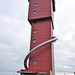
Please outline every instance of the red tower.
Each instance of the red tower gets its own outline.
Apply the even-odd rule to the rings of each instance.
[[[30,51],[28,55],[26,57],[24,61],[24,65],[26,69],[27,70],[22,70],[20,71],[21,75],[55,75],[54,66],[54,54],[53,43],[51,43],[57,40],[57,38],[53,38],[53,31],[54,27],[53,22],[53,13],[55,10],[55,0],[29,0],[29,11],[28,20],[30,23],[32,27],[31,32],[31,38]],[[29,63],[27,68],[27,60],[29,57]]]

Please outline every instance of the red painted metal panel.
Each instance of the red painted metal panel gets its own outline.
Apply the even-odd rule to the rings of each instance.
[[[50,17],[51,15],[51,11],[52,13],[51,8],[51,0],[30,0],[29,4],[30,2],[29,7],[29,15],[28,20],[37,19],[41,18]],[[33,6],[34,3],[37,3],[37,6]],[[33,14],[33,11],[36,11],[36,14]]]
[[[51,50],[52,50],[51,44],[47,44],[49,45],[46,45],[43,47],[39,49],[33,54],[31,56],[29,62],[29,69],[32,70],[48,70],[48,71],[52,70],[52,54]],[[35,25],[34,26],[32,22],[31,25],[32,23],[32,28],[31,39],[31,45],[30,50],[33,49],[33,48],[41,43],[42,43],[52,38],[52,22],[49,18],[48,20],[37,21],[37,24]],[[37,66],[33,65],[33,61],[37,61],[37,65],[35,65]],[[38,32],[35,34],[33,34],[33,30],[36,30]],[[34,43],[32,42],[33,40],[34,38],[36,41],[36,43]]]

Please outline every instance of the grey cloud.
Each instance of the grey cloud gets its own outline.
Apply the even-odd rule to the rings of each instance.
[[[14,1],[6,0],[8,1],[4,0],[0,0],[0,11],[1,9],[0,16],[0,74],[3,75],[8,74],[8,75],[12,74],[11,75],[15,74],[17,75],[17,71],[21,69],[21,68],[25,68],[23,66],[23,62],[25,57],[28,52],[30,43],[30,28],[31,28],[27,20],[28,10],[27,11],[28,7],[28,1],[22,0],[23,1],[19,0],[12,0]],[[25,18],[24,16],[25,14]]]
[[[55,21],[54,19],[55,23],[55,28],[54,32],[57,37],[59,38],[55,45],[55,62],[56,74],[58,72],[62,73],[61,72],[70,74],[71,72],[71,75],[74,71],[74,69],[75,63],[74,65],[75,59],[74,61],[75,57],[75,38],[74,40],[75,32],[75,24],[74,26],[75,22],[74,19],[75,21],[74,13],[75,15],[75,8],[74,10],[75,4],[74,6],[75,1],[68,0],[70,1],[66,0],[67,1],[63,0],[65,1],[59,0],[61,1],[56,1],[57,3],[56,2],[57,9],[55,13]]]

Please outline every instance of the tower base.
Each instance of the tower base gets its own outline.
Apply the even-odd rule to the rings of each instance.
[[[33,70],[34,71],[30,70],[21,70],[16,72],[21,74],[19,75],[50,75],[50,71],[46,70],[40,70],[42,71],[36,70],[37,71]]]

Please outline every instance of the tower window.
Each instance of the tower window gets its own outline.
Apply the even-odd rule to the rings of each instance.
[[[37,62],[35,61],[34,60],[33,65],[37,65]]]
[[[33,6],[37,6],[36,2],[35,4],[34,2]]]
[[[34,30],[33,32],[35,35],[36,31],[36,30]]]
[[[33,43],[36,43],[36,40],[33,40]]]
[[[33,53],[35,53],[34,51]]]
[[[33,14],[36,14],[36,11],[33,11]]]
[[[35,25],[38,23],[36,22],[32,23]]]
[[[32,53],[35,54],[35,52]]]

